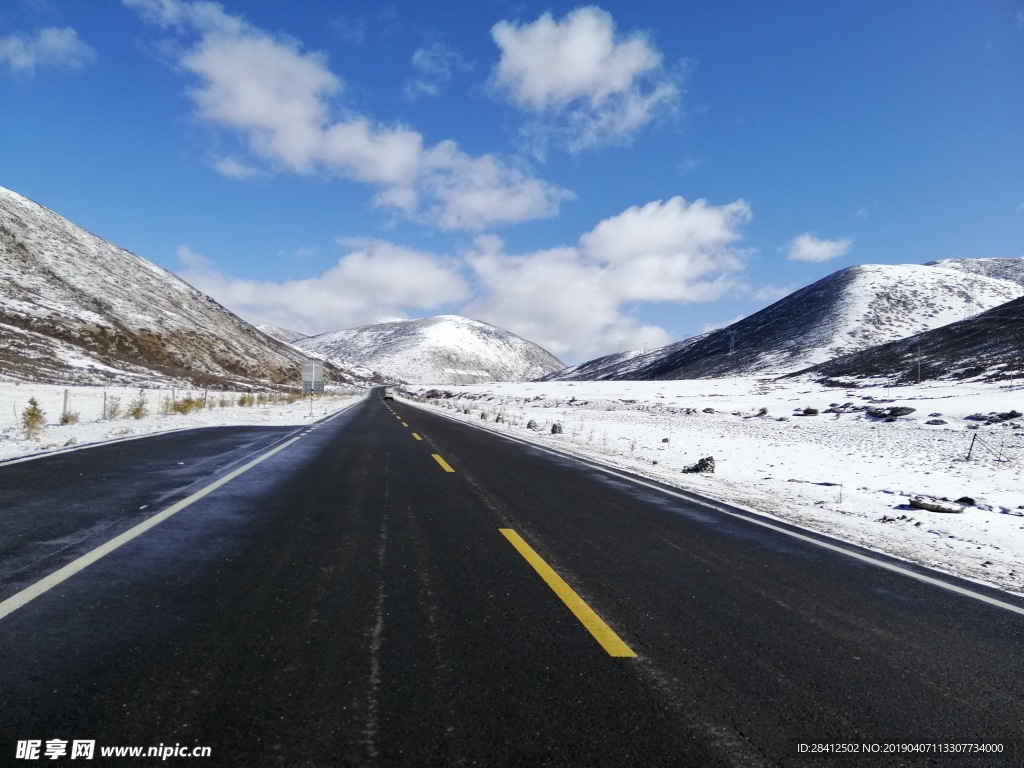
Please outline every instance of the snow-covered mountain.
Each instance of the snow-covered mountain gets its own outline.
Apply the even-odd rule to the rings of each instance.
[[[749,317],[701,337],[690,339],[644,354],[642,365],[633,360],[612,374],[605,370],[601,378],[630,379],[682,379],[752,374],[777,375],[803,369],[833,358],[946,325],[1024,295],[1024,284],[958,269],[924,265],[864,265],[845,268],[797,291]]]
[[[270,324],[260,324],[255,327],[266,334],[280,341],[287,343],[292,343],[307,336],[307,334]]]
[[[63,383],[107,383],[188,382],[195,385],[296,382],[304,355],[293,347],[270,338],[176,276],[142,258],[89,233],[51,211],[0,186],[0,366],[7,377]]]
[[[564,364],[538,345],[497,327],[457,315],[444,315],[424,319],[387,321],[352,329],[336,331],[295,341],[297,347],[326,355],[329,359],[350,362],[408,382],[450,384],[530,380],[564,368]]]
[[[1024,296],[967,319],[919,334],[827,361],[804,371],[819,380],[841,378],[845,380],[869,377],[883,377],[897,383],[912,383],[918,380],[943,379],[1021,380],[1024,376]]]

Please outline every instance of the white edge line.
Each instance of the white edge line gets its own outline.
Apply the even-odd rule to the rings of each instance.
[[[156,431],[144,434],[127,436],[107,439],[74,446],[64,447],[55,450],[36,453],[0,461],[0,468],[26,462],[88,449],[96,447],[143,439],[150,437],[197,429],[205,428],[205,425],[192,427],[186,426]]]
[[[9,466],[25,462],[103,446],[185,431],[223,427],[244,427],[248,426],[261,427],[273,427],[277,426],[286,427],[307,428],[307,425],[242,424],[204,424],[200,425],[174,427],[164,430],[158,430],[139,435],[133,435],[100,440],[80,445],[59,448],[55,450],[36,453],[4,460],[0,460],[0,469]],[[310,424],[319,424],[326,423],[368,396],[364,395],[343,406],[333,413]]]
[[[301,439],[300,434],[277,446],[171,506],[78,558],[0,603],[0,621],[7,616],[117,549],[223,486]]]
[[[1019,614],[1024,616],[1024,608],[942,580],[812,537],[788,529],[758,518],[734,512],[698,497],[665,488],[622,473],[595,460],[557,451],[546,446],[479,426],[471,422],[461,420],[443,413],[436,413],[455,422],[565,458],[571,459],[621,479],[662,493],[763,527],[852,558],[979,601]],[[408,402],[413,406],[432,413],[437,412],[418,403]]]
[[[303,438],[304,433],[292,438],[261,455],[159,513],[149,518],[66,565],[0,603],[0,620],[17,610],[105,556],[223,486],[254,467]],[[359,398],[333,413],[319,420],[318,424],[331,421],[365,398]],[[143,435],[125,439],[141,439],[152,435]]]

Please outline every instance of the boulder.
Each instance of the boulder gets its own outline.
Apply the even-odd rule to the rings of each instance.
[[[715,461],[712,455],[701,459],[693,465],[685,468],[681,471],[684,473],[715,473]]]

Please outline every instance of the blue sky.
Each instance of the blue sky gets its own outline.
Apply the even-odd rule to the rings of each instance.
[[[151,0],[3,0],[0,17],[0,184],[35,200],[91,231],[175,272],[252,322],[270,322],[311,333],[393,318],[458,312],[509,328],[573,363],[611,351],[664,344],[734,320],[840,268],[858,263],[919,263],[938,258],[1024,256],[1024,3],[1009,0],[799,1],[718,0],[587,5],[476,0],[436,4]]]

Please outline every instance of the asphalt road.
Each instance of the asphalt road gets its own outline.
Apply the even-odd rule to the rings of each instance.
[[[378,393],[329,421],[304,429],[207,429],[127,442],[0,467],[0,765],[31,765],[16,755],[19,740],[95,740],[95,759],[36,760],[47,765],[402,766],[504,766],[1019,765],[1024,763],[1024,616],[920,581],[462,424]],[[101,758],[99,746],[209,746],[206,759]],[[1002,744],[1002,754],[892,754],[901,744]],[[798,743],[855,745],[851,756],[799,751]],[[82,568],[82,558],[119,535],[126,543]],[[75,572],[45,591],[36,585],[62,568]],[[141,534],[135,527],[167,509],[178,510]]]

